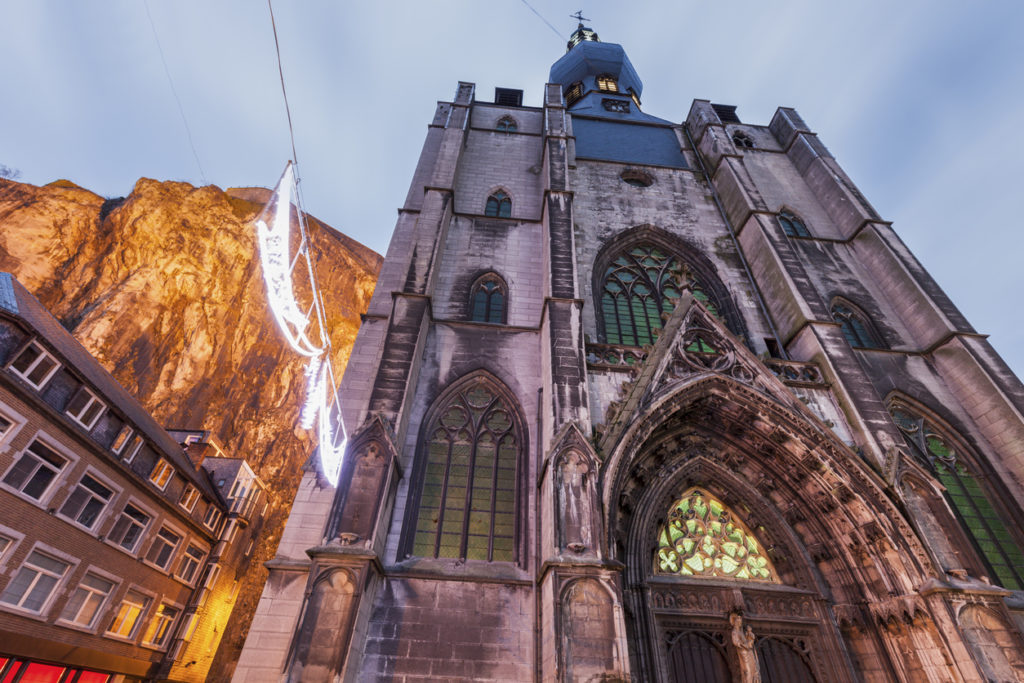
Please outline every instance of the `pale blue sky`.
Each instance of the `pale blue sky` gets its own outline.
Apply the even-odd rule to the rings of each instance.
[[[451,99],[457,80],[476,82],[480,99],[490,99],[495,86],[523,88],[527,104],[539,105],[542,85],[576,23],[567,16],[581,6],[604,41],[622,43],[644,83],[644,111],[681,122],[695,97],[735,105],[744,122],[767,123],[777,106],[795,107],[879,211],[894,227],[980,332],[992,334],[992,342],[1019,374],[1024,371],[1024,333],[1015,302],[1024,288],[1021,227],[1016,216],[1024,173],[1024,39],[1024,3],[1016,0],[932,1],[658,2],[531,0],[531,4],[560,30],[559,37],[518,0],[432,0],[404,3],[354,3],[337,0],[276,0],[275,9],[295,130],[305,206],[310,212],[383,254],[437,100]],[[105,196],[124,196],[139,177],[203,182],[171,93],[142,0],[1,0],[0,5],[0,86],[0,163],[21,171],[21,180],[40,185],[62,176]],[[273,185],[291,154],[266,3],[259,0],[149,0],[149,6],[207,181],[222,186]]]

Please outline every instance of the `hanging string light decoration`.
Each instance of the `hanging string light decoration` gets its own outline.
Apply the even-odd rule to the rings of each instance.
[[[325,322],[321,295],[317,285],[305,217],[295,180],[293,163],[289,162],[276,187],[270,201],[255,222],[262,271],[272,314],[289,345],[295,352],[307,358],[305,402],[300,413],[300,426],[306,430],[316,426],[321,471],[329,482],[336,487],[347,438],[341,415],[339,395],[331,364],[332,348]],[[309,305],[304,309],[295,290],[308,291]],[[294,221],[298,228],[297,235],[293,234],[293,197],[295,202]],[[290,254],[293,241],[296,245],[294,257]]]

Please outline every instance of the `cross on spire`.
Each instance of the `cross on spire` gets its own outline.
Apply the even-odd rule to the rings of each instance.
[[[582,27],[584,21],[589,21],[589,19],[582,16],[582,10],[578,10],[575,14],[569,16],[573,18],[576,18]]]

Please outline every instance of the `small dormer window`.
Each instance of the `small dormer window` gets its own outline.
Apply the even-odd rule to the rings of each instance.
[[[47,352],[36,342],[31,342],[14,360],[10,366],[11,370],[20,376],[37,389],[41,389],[60,366],[57,360]]]
[[[496,130],[507,134],[517,132],[517,123],[512,117],[503,117],[497,122]]]
[[[104,410],[105,406],[90,390],[82,386],[69,402],[66,409],[66,414],[87,429],[91,429]]]
[[[575,82],[566,90],[565,95],[567,106],[571,106],[582,98],[583,94],[583,86],[582,82]]]
[[[618,84],[614,77],[608,74],[603,74],[598,76],[596,80],[598,89],[604,92],[618,92]]]

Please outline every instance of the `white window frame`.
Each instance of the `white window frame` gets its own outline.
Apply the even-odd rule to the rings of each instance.
[[[187,511],[191,514],[194,510],[200,495],[198,488],[191,483],[187,483],[179,499],[178,505]]]
[[[175,468],[167,459],[161,457],[150,473],[148,478],[150,482],[160,490],[165,490],[175,473]],[[162,485],[160,482],[162,478]]]
[[[168,600],[160,600],[147,621],[147,626],[142,635],[141,645],[144,647],[157,650],[167,650],[172,641],[173,632],[175,624],[181,617],[184,611],[182,605]],[[155,622],[160,616],[160,609],[166,607],[176,610],[176,614],[172,618],[163,620],[166,624],[161,642],[153,642],[150,638],[152,629]]]
[[[90,633],[96,633],[109,610],[111,599],[119,590],[121,582],[120,578],[95,566],[89,566],[83,574],[75,588],[68,591],[68,600],[56,622],[58,625]],[[63,614],[74,595],[81,587],[86,577],[91,574],[102,580],[111,582],[112,586],[111,590],[105,595],[97,608],[90,625],[84,625],[72,619],[66,619]],[[79,607],[78,615],[86,603],[88,596]],[[92,595],[100,594],[93,589],[86,589]]]
[[[65,407],[65,414],[78,424],[87,430],[91,430],[95,425],[106,410],[107,406],[93,391],[83,384],[76,392],[74,392]],[[82,393],[88,394],[88,400],[77,414],[71,412],[70,405],[82,395]],[[99,405],[99,410],[93,415],[91,420],[87,421],[83,419],[95,405]]]
[[[164,521],[159,527],[153,535],[153,539],[148,548],[143,558],[144,563],[161,571],[167,574],[171,574],[176,559],[186,539],[186,534],[172,525]],[[149,557],[158,543],[162,543],[167,546],[166,539],[160,536],[160,533],[165,530],[177,536],[179,540],[172,547],[165,566],[160,565],[155,562],[150,560]]]
[[[114,454],[119,455],[123,452],[130,442],[134,432],[131,426],[125,421],[114,440],[111,444],[110,449]]]
[[[18,411],[5,402],[0,401],[0,417],[11,423],[10,427],[0,435],[0,453],[7,452],[10,448],[14,438],[21,429],[27,423],[27,419]]]
[[[202,608],[206,603],[213,591],[221,572],[221,564],[211,564],[207,570],[200,591],[200,599],[197,606]]]
[[[28,551],[17,568],[12,570],[11,579],[0,594],[6,591],[28,561],[32,554],[36,552],[61,562],[67,563],[67,567],[58,579],[38,611],[33,610],[12,603],[0,602],[0,609],[15,612],[41,620],[45,620],[49,611],[52,607],[55,599],[62,594],[64,586],[68,580],[75,572],[80,560],[41,542],[37,542]],[[38,579],[38,573],[28,588],[19,600],[19,603],[24,601],[25,597],[30,594]]]
[[[142,504],[135,498],[131,498],[119,507],[119,511],[112,524],[105,535],[104,542],[113,547],[133,557],[138,557],[140,548],[142,547],[146,536],[156,520],[156,515],[147,507]],[[128,506],[135,508],[140,512],[148,516],[148,520],[146,524],[142,529],[132,549],[125,548],[120,542],[112,539],[111,535],[122,515],[124,515]]]
[[[58,484],[66,472],[72,471],[79,459],[77,455],[43,432],[37,432],[24,448],[18,452],[9,468],[0,477],[0,486],[36,506],[45,508],[56,491]],[[58,469],[39,497],[35,498],[28,494],[24,493],[24,489],[38,471],[38,466],[26,479],[19,488],[7,483],[6,479],[24,456],[36,442],[65,459],[64,465]],[[30,456],[41,462],[40,456],[33,452]]]
[[[105,637],[126,642],[134,642],[139,639],[142,631],[142,625],[146,623],[149,612],[156,601],[156,596],[153,592],[143,589],[140,585],[133,584],[128,586],[124,593],[117,602],[116,607],[112,610],[113,614],[109,625],[104,632]],[[146,600],[145,604],[129,603],[140,607],[128,635],[122,635],[113,630],[114,624],[120,615],[122,606],[128,601],[128,595],[133,592],[143,596]]]
[[[201,574],[203,565],[204,565],[209,554],[209,550],[197,543],[193,542],[186,538],[184,545],[184,549],[179,556],[176,569],[174,573],[175,578],[188,585],[192,586]],[[187,559],[195,559],[195,566],[191,577],[187,578],[182,574],[182,569]],[[198,558],[189,555],[188,551],[193,548],[197,549],[200,553]]]
[[[181,632],[182,634],[182,640],[186,642],[190,642],[198,627],[200,620],[199,614],[195,612],[192,612],[188,615],[187,622]]]
[[[223,517],[223,512],[213,501],[208,501],[208,506],[205,515],[204,514],[203,526],[212,532],[216,532],[219,525]],[[212,521],[212,524],[208,523]]]
[[[62,366],[59,360],[37,341],[33,339],[20,350],[7,366],[10,371],[35,389],[41,390],[52,377]],[[14,363],[32,346],[39,350],[40,354],[23,372],[18,370],[14,367]],[[37,366],[46,358],[52,359],[54,365],[38,383],[33,382],[29,377]]]
[[[123,460],[126,464],[130,464],[142,448],[145,442],[141,434],[136,433],[129,443],[123,451],[124,455]]]
[[[0,525],[0,537],[7,538],[10,542],[0,550],[0,576],[4,572],[7,564],[13,556],[13,551],[21,542],[25,537],[24,533],[4,525]]]
[[[98,531],[106,521],[122,491],[120,487],[115,485],[98,471],[91,467],[87,467],[86,471],[79,477],[78,481],[61,504],[56,514],[63,519],[76,526],[94,535],[98,535]],[[77,491],[79,486],[83,486],[82,482],[87,475],[111,491],[110,495],[91,527],[81,523],[76,519],[82,512],[89,501],[87,500],[79,509],[75,517],[65,516],[63,509]],[[87,488],[94,498],[98,498],[95,492]]]

